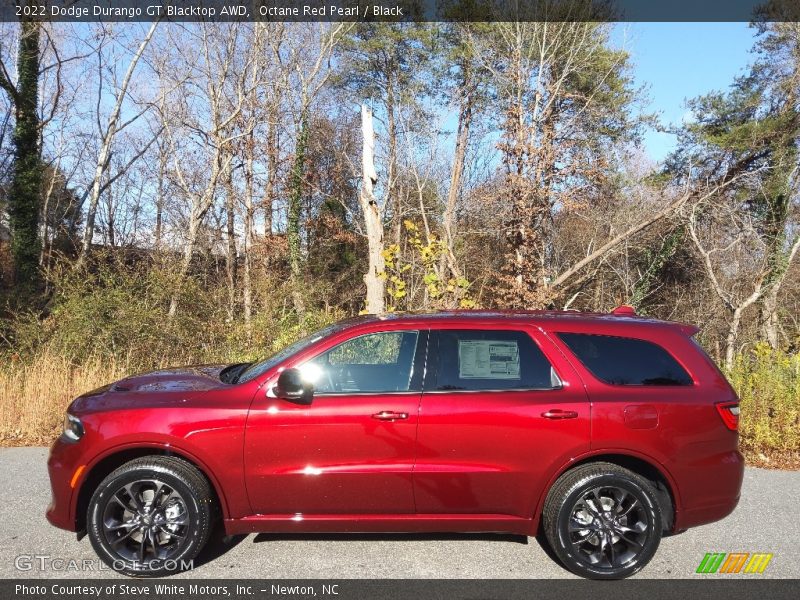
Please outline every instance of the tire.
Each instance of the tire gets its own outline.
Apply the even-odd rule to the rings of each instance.
[[[148,456],[127,462],[107,476],[96,489],[89,503],[87,516],[88,532],[94,550],[107,566],[125,575],[139,577],[155,577],[172,574],[193,566],[193,560],[207,542],[212,528],[214,511],[214,496],[210,484],[203,474],[184,460],[174,457]]]
[[[542,517],[544,533],[555,554],[565,567],[579,576],[592,579],[621,579],[633,575],[646,566],[657,550],[663,532],[663,517],[656,490],[648,480],[633,472],[614,464],[599,462],[578,467],[564,474],[555,482],[547,496]]]

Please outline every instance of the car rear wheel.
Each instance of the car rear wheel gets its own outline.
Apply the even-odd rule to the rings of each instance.
[[[564,474],[553,486],[548,495],[542,516],[544,532],[553,550],[564,565],[571,571],[583,577],[595,579],[618,579],[627,577],[641,570],[651,559],[657,550],[662,534],[663,518],[655,489],[648,480],[631,471],[611,463],[593,463],[578,467]]]
[[[213,493],[207,479],[195,468],[183,460],[173,457],[150,456],[130,461],[108,475],[95,491],[89,503],[87,519],[89,536],[93,547],[100,558],[114,570],[130,576],[147,577],[166,575],[191,567],[192,561],[207,542],[211,530],[213,511]]]

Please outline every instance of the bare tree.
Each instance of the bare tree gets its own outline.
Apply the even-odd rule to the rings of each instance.
[[[689,211],[688,226],[691,238],[704,266],[711,288],[728,314],[728,329],[726,338],[725,367],[731,370],[737,348],[738,335],[744,312],[761,299],[770,285],[766,280],[769,268],[756,256],[764,254],[760,238],[754,229],[751,219],[726,203],[724,197],[717,196],[717,211],[709,213],[704,203],[700,202],[693,205]],[[705,222],[706,238],[710,237],[712,241],[705,241],[700,230],[700,216],[702,212]]]
[[[310,114],[313,103],[331,76],[330,61],[334,50],[344,34],[352,27],[352,23],[334,23],[330,24],[310,24],[303,27],[285,50],[286,67],[298,98],[294,120],[294,158],[289,181],[287,220],[287,236],[293,289],[292,294],[295,310],[299,315],[306,311],[301,289],[302,257],[300,226],[302,201],[305,173],[305,157],[308,147],[309,126]],[[279,61],[284,58],[283,54],[278,54]]]
[[[88,196],[89,201],[79,259],[76,263],[76,268],[83,266],[90,252],[98,204],[101,194],[135,162],[144,154],[160,133],[160,131],[136,153],[112,176],[107,176],[114,140],[119,133],[142,117],[153,106],[148,104],[137,110],[128,118],[122,119],[122,109],[129,92],[129,88],[138,63],[151,40],[158,24],[157,20],[152,23],[133,54],[120,84],[115,93],[115,100],[111,111],[105,123],[101,124],[100,106],[103,96],[103,76],[99,77],[99,86],[97,101],[97,123],[101,141],[91,186],[87,190],[84,197]],[[103,47],[102,42],[97,50],[98,62],[98,70],[103,71]]]
[[[220,179],[229,173],[234,159],[233,144],[248,133],[235,127],[249,95],[254,87],[250,74],[254,59],[253,53],[242,53],[241,46],[246,42],[241,24],[234,23],[222,28],[201,24],[194,28],[183,28],[184,42],[197,44],[197,55],[192,57],[186,85],[175,86],[180,98],[169,100],[185,107],[177,116],[163,101],[161,112],[173,159],[172,169],[178,185],[191,203],[186,229],[183,255],[177,274],[180,283],[189,272],[203,221],[213,204]],[[171,299],[168,315],[172,317],[176,314],[178,303],[177,291]],[[199,158],[192,163],[182,151]],[[170,74],[165,72],[161,75],[169,81]],[[190,165],[194,167],[194,172],[187,171]],[[169,68],[166,63],[162,68]]]

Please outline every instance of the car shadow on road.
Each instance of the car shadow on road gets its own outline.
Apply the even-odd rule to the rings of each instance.
[[[194,561],[194,568],[198,567],[215,560],[223,555],[242,542],[248,536],[243,534],[230,536],[225,534],[224,530],[221,526],[217,526],[212,532],[210,537],[206,545]]]
[[[263,543],[289,541],[349,542],[414,541],[420,542],[441,541],[474,541],[512,543],[527,545],[530,539],[528,536],[504,533],[469,532],[461,533],[425,533],[345,532],[329,533],[259,533],[252,539],[252,543]],[[231,536],[226,535],[222,527],[217,527],[212,533],[208,543],[195,560],[195,568],[214,561],[225,554],[245,540],[249,536],[244,534]],[[543,533],[539,531],[538,535],[534,538],[543,551],[557,564],[563,568]]]
[[[502,533],[399,533],[339,532],[341,533],[261,533],[257,534],[253,541],[257,543],[284,541],[438,541],[474,541],[509,542],[527,544],[529,540],[526,536]]]
[[[374,541],[481,541],[529,544],[526,536],[502,533],[259,533],[253,539],[253,543],[262,543],[288,541],[315,541],[324,542],[337,541],[341,542]],[[244,541],[249,535],[226,535],[222,527],[217,527],[212,533],[206,545],[194,561],[194,569],[216,560]]]

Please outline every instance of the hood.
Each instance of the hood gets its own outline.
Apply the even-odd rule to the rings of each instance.
[[[187,392],[204,391],[221,387],[225,385],[220,379],[219,374],[228,365],[203,365],[198,366],[164,369],[142,374],[133,375],[120,380],[109,387],[107,391],[130,392]]]
[[[167,369],[129,376],[114,383],[83,394],[74,400],[68,409],[70,413],[79,416],[93,412],[147,406],[159,407],[181,405],[190,398],[206,391],[227,386],[219,378],[220,374],[228,365],[205,365]]]

